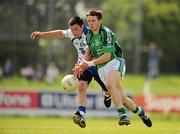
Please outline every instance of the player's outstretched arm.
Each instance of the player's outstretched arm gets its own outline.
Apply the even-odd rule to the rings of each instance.
[[[64,30],[55,30],[51,31],[43,32],[38,31],[32,32],[30,36],[31,39],[40,38],[64,38],[65,36],[64,32],[62,31]]]

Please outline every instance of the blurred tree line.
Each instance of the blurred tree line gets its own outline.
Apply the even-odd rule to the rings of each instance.
[[[178,54],[179,52],[180,38],[177,36],[180,35],[180,4],[179,0],[125,0],[127,1],[121,0],[118,1],[114,0],[108,0],[103,4],[104,14],[104,20],[106,24],[110,26],[120,39],[121,45],[125,52],[125,56],[127,63],[127,68],[131,73],[135,70],[134,68],[137,62],[136,58],[135,49],[138,49],[140,54],[141,63],[139,63],[141,72],[146,72],[147,64],[147,51],[145,51],[151,41],[156,42],[157,46],[161,51],[160,64],[160,68],[161,72],[166,73],[180,73],[180,60]],[[140,31],[137,30],[138,24],[140,23]],[[138,39],[140,40],[140,44],[136,44]],[[139,48],[135,48],[139,45]],[[140,13],[137,12],[140,10]]]
[[[146,72],[147,64],[147,47],[151,41],[155,41],[158,47],[163,52],[160,61],[160,70],[164,73],[179,73],[180,71],[179,47],[180,39],[178,36],[180,35],[180,4],[179,0],[105,0],[99,0],[93,1],[81,0],[85,5],[86,9],[96,6],[102,9],[104,13],[103,23],[108,27],[112,29],[116,34],[124,51],[125,58],[127,62],[127,71],[130,73],[142,73]],[[76,61],[76,51],[71,44],[71,41],[64,39],[50,39],[30,40],[29,35],[34,31],[44,31],[58,29],[67,29],[67,22],[70,17],[78,14],[75,8],[79,0],[24,0],[1,0],[0,5],[0,65],[3,66],[6,59],[8,58],[12,60],[16,70],[30,63],[33,65],[40,63],[46,67],[50,62],[55,62],[62,72],[70,71]]]

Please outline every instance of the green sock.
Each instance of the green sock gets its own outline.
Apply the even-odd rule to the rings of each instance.
[[[119,115],[120,118],[128,116],[127,115],[124,107],[122,107],[117,110],[117,111]]]
[[[137,106],[136,105],[136,110],[132,112],[134,113],[137,113],[139,117],[141,117],[145,116],[145,112],[144,111],[141,107]]]

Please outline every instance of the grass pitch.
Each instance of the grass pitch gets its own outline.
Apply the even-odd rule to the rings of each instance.
[[[54,91],[54,90],[58,91],[63,90],[62,86],[61,85],[61,81],[64,75],[60,75],[56,83],[50,85],[45,81],[38,82],[36,81],[28,81],[21,77],[15,76],[11,78],[7,79],[4,79],[0,80],[0,90],[3,89],[23,90],[39,90],[44,91],[42,90]],[[151,91],[153,94],[168,95],[180,95],[180,86],[180,76],[170,75],[166,76],[164,75],[160,76],[156,79],[151,82]],[[142,75],[125,75],[125,79],[122,81],[123,87],[127,90],[125,91],[131,92],[135,95],[136,94],[142,94],[143,92],[144,84],[146,81],[146,77]],[[100,91],[100,86],[93,80],[89,86],[88,91]]]
[[[151,118],[154,125],[150,128],[145,126],[140,119],[133,115],[131,119],[131,126],[126,126],[120,127],[117,122],[118,122],[118,118],[87,118],[87,127],[83,129],[74,124],[71,118],[53,117],[26,117],[4,116],[0,116],[0,134],[180,134],[180,115],[162,116],[164,115],[152,115]],[[33,82],[35,81],[30,82],[18,77],[13,77],[15,78],[0,80],[0,89],[22,89],[29,90],[27,89],[36,90],[50,90],[54,89],[59,90],[62,88],[58,81],[55,85],[49,85],[44,82]],[[159,94],[166,94],[171,95],[169,94],[180,95],[180,89],[180,76],[161,76],[155,80],[151,83],[152,89],[152,93]],[[142,94],[142,91],[145,80],[144,76],[130,76],[126,75],[126,80],[123,81],[123,86],[124,84],[125,89],[129,89],[133,91],[133,94]],[[90,84],[90,89],[95,91],[99,89],[97,83],[93,81],[91,85]]]
[[[150,128],[146,127],[141,121],[139,118],[133,115],[131,119],[131,125],[127,126],[120,126],[117,124],[118,120],[117,118],[87,118],[87,127],[85,128],[81,128],[73,123],[71,118],[53,117],[25,117],[1,116],[0,119],[0,134],[180,134],[180,118],[177,114],[177,116],[162,117],[164,116],[151,116],[153,122],[153,126]]]

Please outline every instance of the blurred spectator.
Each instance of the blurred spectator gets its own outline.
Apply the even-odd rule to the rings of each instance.
[[[5,76],[9,77],[13,75],[13,71],[14,71],[12,63],[10,59],[8,59],[5,61],[4,72]]]
[[[50,63],[47,68],[46,73],[47,76],[47,80],[49,84],[54,84],[56,81],[57,77],[59,73],[59,70],[54,63]]]
[[[0,79],[4,78],[3,77],[3,69],[0,65]]]
[[[148,74],[148,79],[149,79],[151,80],[156,78],[159,74],[159,60],[160,52],[157,47],[155,42],[150,42],[148,50],[148,72],[147,76]]]
[[[28,80],[33,80],[34,76],[34,72],[35,73],[33,68],[31,64],[30,64],[24,68],[23,67],[20,71],[21,75],[27,79]]]
[[[43,64],[38,63],[37,65],[36,63],[35,74],[35,80],[37,81],[41,81],[42,80],[44,75],[44,71],[42,65]]]

